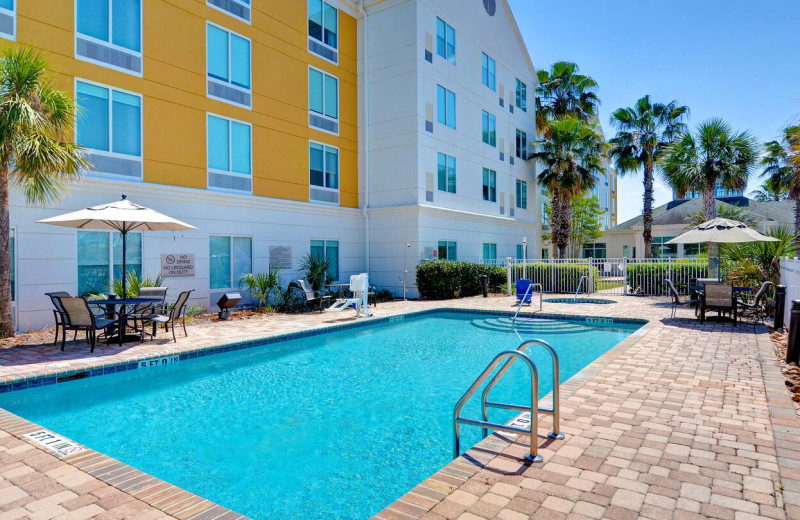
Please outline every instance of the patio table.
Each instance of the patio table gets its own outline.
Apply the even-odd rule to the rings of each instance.
[[[340,300],[344,298],[344,293],[345,289],[349,288],[350,284],[349,283],[335,282],[337,283],[326,284],[325,287],[332,289],[338,289],[339,296]]]
[[[126,335],[127,318],[138,305],[145,304],[154,304],[163,301],[159,298],[128,298],[124,299],[93,300],[87,303],[102,306],[110,306],[121,307],[116,311],[119,316],[117,334],[116,338],[121,346],[125,342],[129,341],[129,338],[141,338],[141,336]],[[115,337],[108,338],[107,343],[114,341]]]

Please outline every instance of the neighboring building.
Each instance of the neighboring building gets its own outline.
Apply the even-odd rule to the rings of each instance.
[[[117,234],[37,225],[39,219],[117,199],[121,195],[197,226],[197,232],[130,234],[127,263],[129,268],[150,277],[160,272],[163,254],[194,255],[194,271],[191,277],[167,279],[171,291],[194,289],[192,304],[212,307],[223,292],[237,288],[239,275],[282,265],[285,280],[296,277],[303,257],[310,253],[330,258],[336,279],[349,280],[349,275],[368,270],[373,284],[397,290],[405,267],[411,271],[419,258],[451,258],[493,261],[513,255],[528,230],[530,245],[537,248],[538,200],[533,169],[525,160],[526,141],[534,134],[535,71],[506,1],[464,3],[459,0],[365,1],[339,0],[274,1],[251,9],[249,0],[107,0],[8,3],[11,9],[0,8],[0,36],[44,51],[60,88],[76,94],[81,110],[75,140],[88,148],[93,168],[61,205],[49,208],[27,207],[19,191],[12,192],[11,222],[14,251],[14,306],[18,329],[47,325],[53,318],[45,292],[62,290],[73,294],[105,289],[120,274],[121,252]]]
[[[719,198],[742,197],[744,196],[744,190],[730,190],[723,187],[721,183],[717,182],[715,186],[715,197]],[[673,189],[673,200],[675,201],[690,200],[696,198],[702,198],[702,191],[693,189],[686,192],[683,197],[679,197],[677,192]]]
[[[653,209],[653,241],[651,245],[651,256],[680,258],[697,256],[701,251],[701,245],[694,244],[682,245],[667,245],[666,242],[688,230],[692,217],[703,210],[702,198],[695,198],[685,201],[671,202]],[[717,208],[728,206],[742,208],[762,233],[781,226],[794,227],[794,201],[778,201],[760,202],[743,197],[717,199]],[[602,244],[608,258],[643,258],[643,221],[641,215],[616,226],[605,233],[604,237],[598,240],[598,244]]]

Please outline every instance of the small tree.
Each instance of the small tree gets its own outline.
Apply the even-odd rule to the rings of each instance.
[[[65,181],[76,180],[87,163],[80,147],[71,141],[76,111],[75,98],[55,88],[46,73],[47,64],[42,57],[28,48],[6,48],[0,59],[0,337],[12,337],[15,332],[11,309],[11,280],[7,273],[11,273],[10,228],[10,184],[20,187],[28,203],[39,204],[57,202],[66,194]]]
[[[603,235],[602,224],[600,219],[604,212],[595,196],[585,193],[571,199],[570,205],[570,256],[574,257],[578,257],[580,252],[580,248],[583,244],[592,243],[598,238]],[[549,215],[551,208],[549,203],[545,205],[545,213]],[[551,239],[548,233],[544,238]]]

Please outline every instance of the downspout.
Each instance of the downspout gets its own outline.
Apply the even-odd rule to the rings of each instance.
[[[363,116],[364,160],[364,194],[362,208],[362,212],[364,220],[364,236],[365,272],[370,273],[370,226],[368,210],[369,206],[369,185],[370,181],[369,166],[370,149],[369,144],[369,96],[368,73],[368,33],[367,14],[364,7],[364,0],[359,0],[358,5],[358,9],[362,17],[362,62],[363,70],[362,74],[363,90]]]

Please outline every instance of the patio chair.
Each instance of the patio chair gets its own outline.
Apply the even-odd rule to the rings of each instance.
[[[323,303],[331,301],[331,295],[322,295],[317,291],[313,290],[306,280],[302,279],[298,279],[298,283],[304,295],[304,307],[317,301],[318,309],[321,313],[323,309]]]
[[[743,317],[750,314],[754,315],[754,326],[762,322],[762,318],[764,317],[762,301],[764,299],[769,288],[774,286],[773,282],[766,281],[761,286],[753,298],[752,302],[739,302],[739,306],[743,308]]]
[[[189,337],[185,325],[185,310],[190,294],[193,290],[181,292],[177,299],[168,312],[160,314],[151,314],[144,319],[153,323],[153,328],[152,335],[155,339],[158,324],[164,324],[166,332],[169,332],[171,325],[172,329],[173,341],[177,342],[175,331],[178,320],[181,320],[181,324],[183,328],[185,336]]]
[[[667,286],[668,292],[672,302],[671,314],[671,318],[674,318],[678,307],[691,306],[695,306],[695,314],[697,314],[697,307],[700,302],[700,299],[694,299],[682,300],[672,281],[668,277],[665,281],[665,285]]]
[[[65,313],[60,303],[57,298],[62,297],[69,297],[70,293],[63,291],[46,293],[44,294],[49,297],[54,307],[53,311],[55,323],[55,335],[53,345],[54,346],[58,343],[59,335],[59,329],[64,326],[66,321],[65,317]],[[75,331],[73,342],[77,337],[77,331]]]
[[[532,281],[528,279],[518,279],[515,285],[517,301],[522,303],[526,305],[530,305],[532,298],[532,290],[531,290]]]
[[[704,290],[700,296],[700,322],[705,323],[705,315],[707,311],[717,311],[724,314],[731,314],[733,321],[733,326],[736,326],[738,318],[738,306],[733,288],[731,284],[711,283],[705,283]]]
[[[71,330],[75,331],[77,336],[77,331],[85,331],[87,340],[91,347],[90,352],[94,352],[98,330],[105,334],[108,328],[117,324],[117,320],[98,317],[91,310],[85,298],[81,297],[55,296],[56,299],[63,310],[62,336],[61,351],[64,351],[65,345],[66,331]]]
[[[160,299],[158,302],[140,304],[136,306],[130,314],[129,318],[133,323],[134,329],[139,330],[137,323],[143,325],[143,321],[149,316],[155,314],[166,314],[165,305],[168,287],[142,287],[139,291],[138,298]]]

